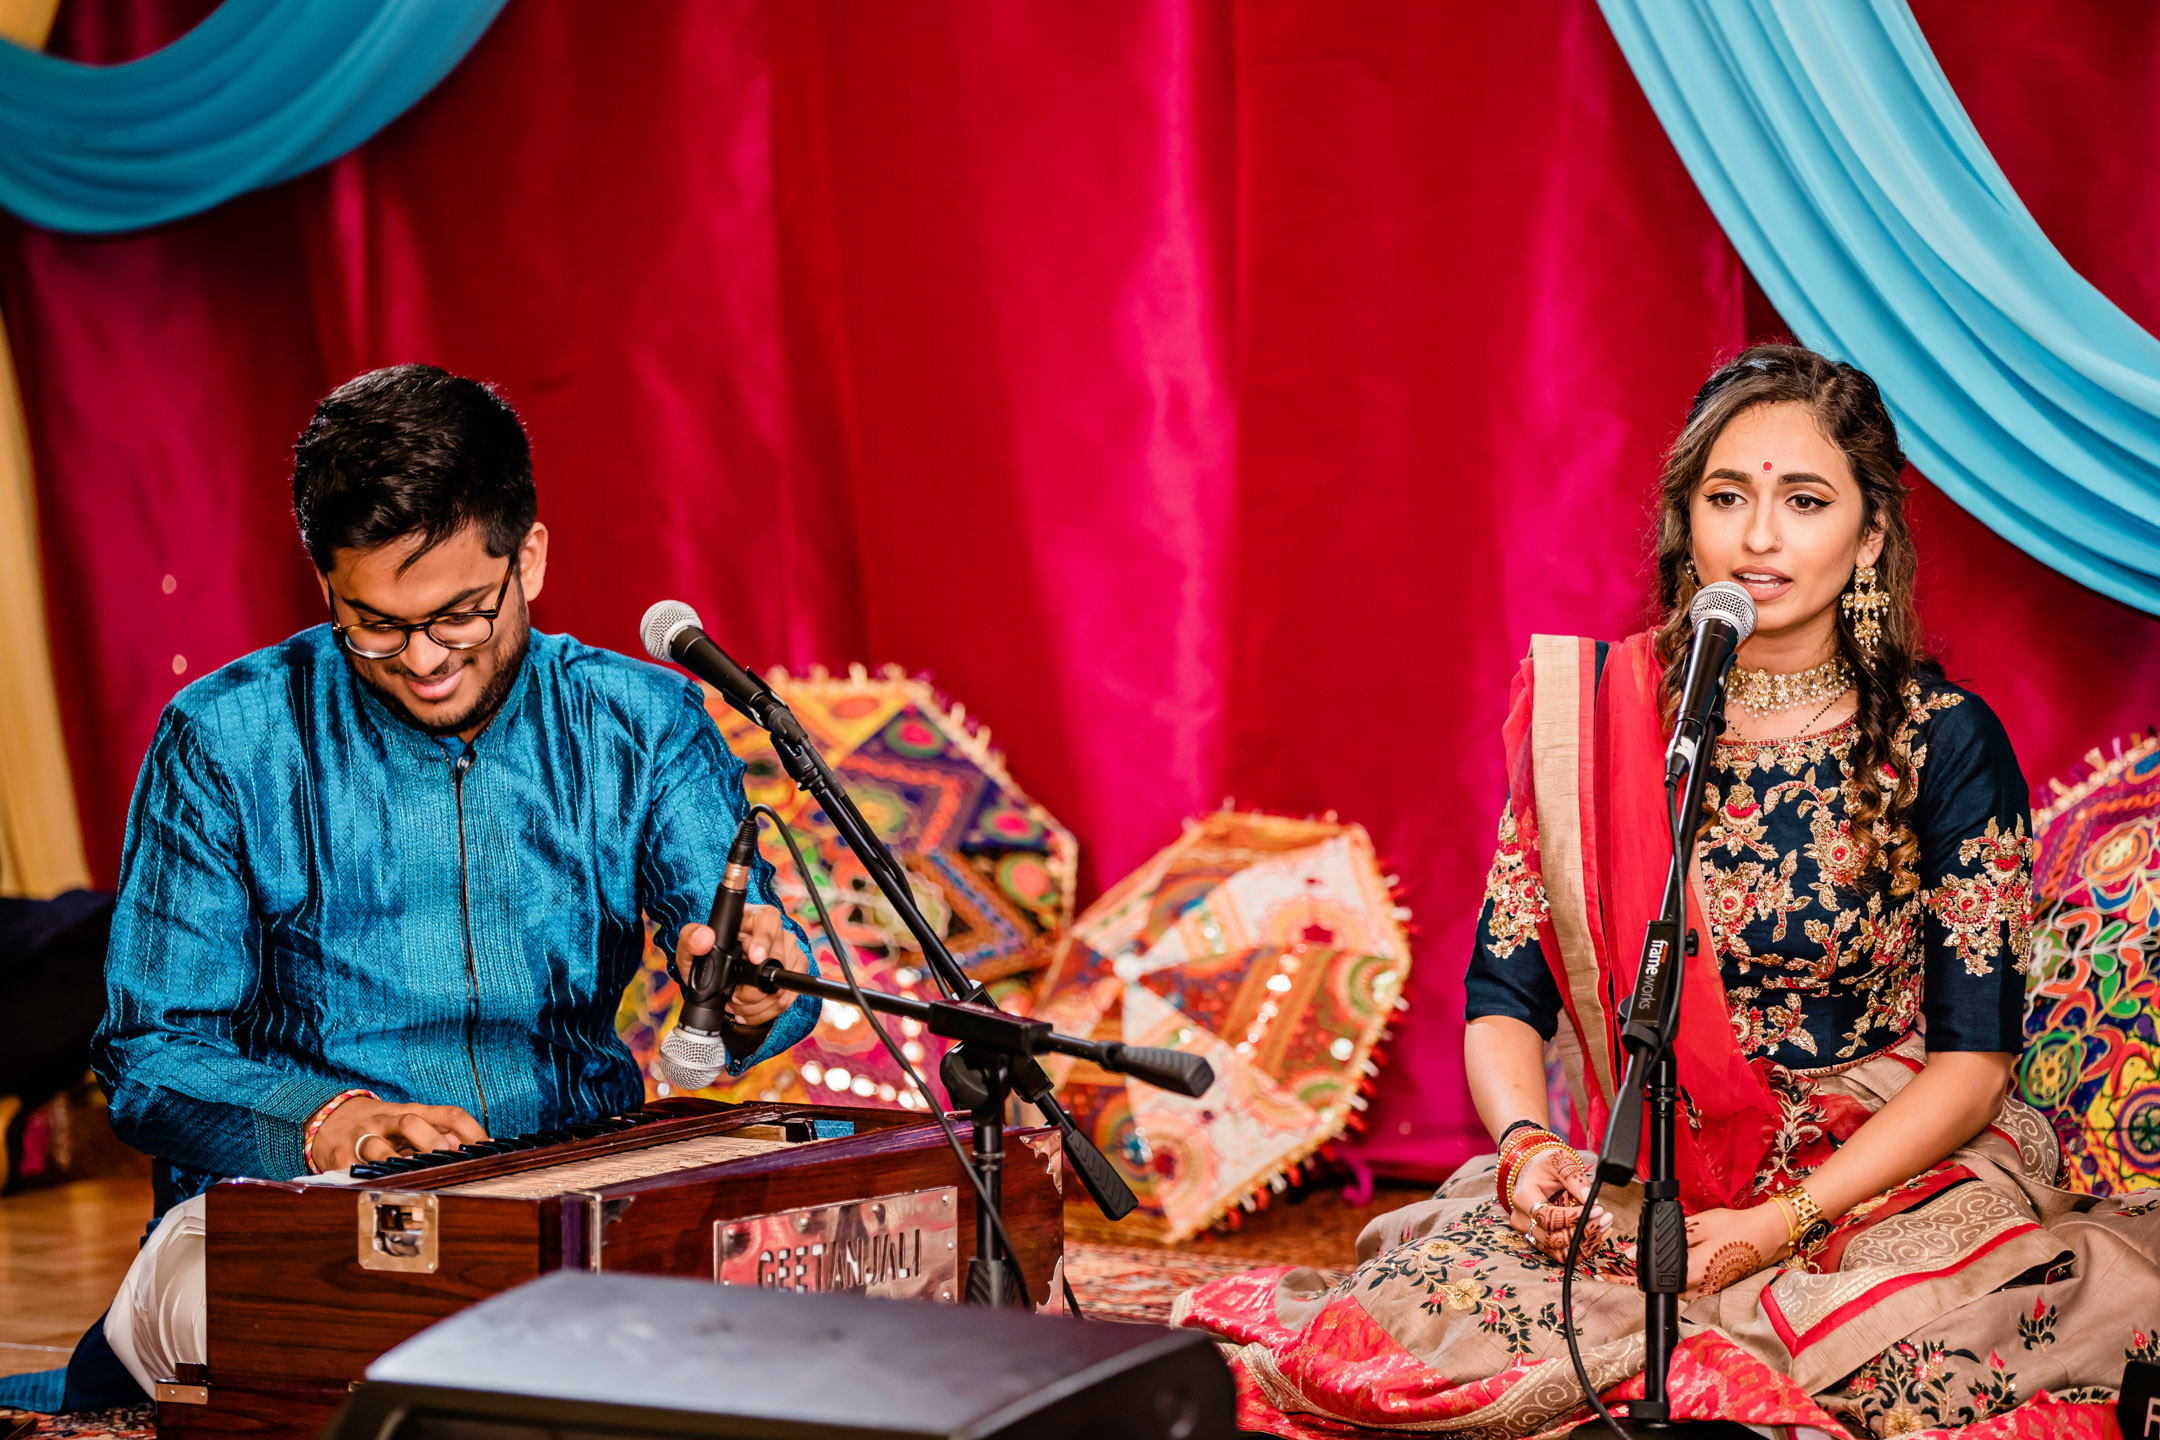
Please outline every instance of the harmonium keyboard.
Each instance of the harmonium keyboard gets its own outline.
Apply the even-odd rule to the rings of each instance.
[[[208,1436],[314,1437],[378,1355],[460,1308],[558,1268],[704,1277],[717,1283],[849,1291],[931,1302],[958,1302],[975,1245],[976,1194],[934,1119],[897,1109],[677,1099],[589,1124],[357,1169],[350,1183],[220,1182],[209,1191],[206,1225],[207,1362],[158,1385],[159,1433],[166,1440]],[[1036,1306],[1048,1301],[1062,1252],[1061,1154],[1055,1129],[1008,1129],[1002,1191],[1004,1221]],[[667,1337],[655,1338],[654,1364],[667,1364]],[[965,1147],[968,1121],[955,1121]]]

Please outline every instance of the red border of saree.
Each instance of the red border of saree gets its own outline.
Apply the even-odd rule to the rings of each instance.
[[[1536,636],[1517,678],[1505,732],[1511,802],[1526,864],[1536,871],[1549,912],[1538,931],[1543,957],[1560,991],[1576,1063],[1570,1081],[1583,1088],[1589,1132],[1601,1131],[1619,1071],[1613,1011],[1632,986],[1642,933],[1660,907],[1671,841],[1663,786],[1665,735],[1658,699],[1660,669],[1647,631],[1608,647],[1601,675],[1595,642],[1575,637]],[[1691,1115],[1677,1138],[1682,1197],[1691,1210],[1737,1205],[1749,1197],[1760,1161],[1767,1154],[1779,1110],[1760,1069],[1743,1058],[1733,1033],[1723,986],[1715,963],[1687,965],[1675,1051]],[[1689,928],[1707,936],[1693,868],[1686,898]]]
[[[1931,1271],[1900,1272],[1843,1304],[1812,1325],[1803,1337],[1796,1337],[1772,1290],[1766,1286],[1759,1297],[1762,1310],[1790,1354],[1797,1356],[1864,1311],[1910,1286],[1957,1274],[2008,1242],[2043,1228],[2036,1224],[2027,1223],[2007,1228],[1959,1257],[1955,1262]]]

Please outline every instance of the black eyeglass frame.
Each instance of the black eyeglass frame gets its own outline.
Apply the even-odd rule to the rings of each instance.
[[[446,650],[463,652],[481,647],[492,640],[496,622],[504,606],[510,584],[520,573],[522,556],[514,554],[493,606],[489,608],[440,614],[418,622],[376,621],[331,626],[332,631],[342,649],[356,658],[364,660],[388,660],[404,654],[415,631],[427,631],[431,640]],[[386,631],[394,629],[402,632],[402,641],[395,650],[380,652],[359,649],[353,642],[349,632],[359,629]],[[434,625],[466,622],[481,618],[488,622],[487,633],[475,640],[454,643],[443,639],[434,633]],[[357,613],[361,607],[329,589],[332,601],[342,601]]]

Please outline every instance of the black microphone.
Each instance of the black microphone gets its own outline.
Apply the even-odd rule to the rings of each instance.
[[[702,630],[698,615],[693,608],[677,600],[660,600],[649,608],[640,622],[641,637],[648,656],[658,663],[674,662],[714,687],[733,708],[764,730],[800,737],[801,728],[786,705],[764,680],[737,663]]]
[[[1682,780],[1701,746],[1712,711],[1738,648],[1756,628],[1756,606],[1745,588],[1731,581],[1720,581],[1701,587],[1689,608],[1694,631],[1685,671],[1675,729],[1667,751],[1666,775],[1669,786]]]
[[[723,1035],[727,1022],[724,1006],[735,988],[746,981],[748,966],[742,954],[739,935],[757,840],[756,815],[746,815],[736,832],[707,922],[717,935],[712,950],[693,958],[680,977],[683,1001],[677,1024],[662,1043],[660,1052],[664,1070],[678,1090],[697,1090],[713,1083],[725,1065],[727,1053]]]

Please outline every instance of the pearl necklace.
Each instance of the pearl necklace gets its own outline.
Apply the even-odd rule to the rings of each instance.
[[[1802,672],[1784,674],[1734,667],[1728,682],[1728,697],[1733,706],[1759,716],[1834,700],[1853,685],[1852,670],[1842,656],[1835,656]]]

